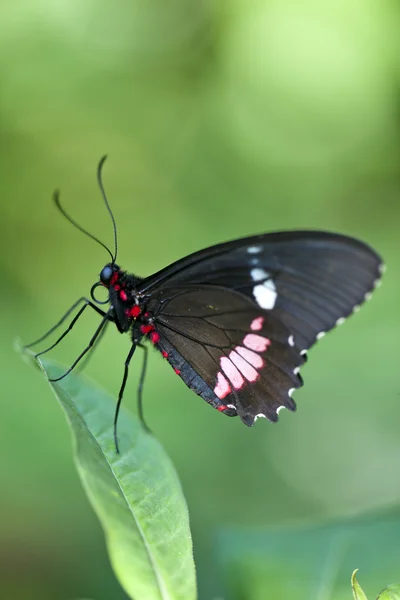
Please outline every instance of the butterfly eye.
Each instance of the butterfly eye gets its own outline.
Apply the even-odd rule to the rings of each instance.
[[[113,270],[111,266],[107,265],[102,270],[100,274],[100,279],[102,283],[106,285],[109,284],[113,274]]]

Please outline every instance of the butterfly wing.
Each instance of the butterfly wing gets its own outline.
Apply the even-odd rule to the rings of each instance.
[[[294,346],[293,338],[285,325],[271,313],[261,310],[249,299],[237,292],[214,286],[192,286],[192,288],[164,288],[157,298],[153,296],[148,306],[155,318],[155,327],[160,336],[158,347],[187,385],[214,407],[230,416],[238,414],[244,423],[251,426],[260,415],[276,422],[278,411],[282,406],[295,411],[295,404],[291,397],[292,391],[303,384],[298,370],[305,360]]]
[[[292,231],[254,236],[208,248],[184,258],[141,282],[139,291],[148,301],[148,309],[155,318],[155,327],[160,336],[159,345],[164,355],[189,387],[220,411],[231,416],[238,414],[244,423],[251,426],[259,415],[275,421],[280,408],[296,409],[290,393],[303,384],[298,371],[305,359],[305,351],[322,335],[344,320],[368,298],[380,279],[383,265],[379,256],[368,246],[352,238],[319,231]]]
[[[153,292],[165,285],[216,285],[246,295],[257,307],[273,312],[275,317],[283,322],[293,335],[298,349],[308,349],[322,335],[344,320],[366,300],[380,279],[383,267],[382,259],[367,245],[350,237],[319,231],[290,231],[267,234],[236,240],[208,248],[182,259],[143,281],[140,289],[145,293]]]

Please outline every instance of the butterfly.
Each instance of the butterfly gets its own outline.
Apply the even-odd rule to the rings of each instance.
[[[354,313],[380,283],[384,265],[379,255],[366,244],[351,237],[325,231],[301,230],[272,232],[234,240],[206,248],[182,258],[147,278],[140,278],[122,269],[116,262],[118,249],[116,224],[104,190],[102,179],[103,156],[98,166],[97,177],[104,202],[112,220],[114,235],[114,252],[70,217],[61,206],[58,193],[54,195],[57,207],[72,224],[105,248],[112,259],[101,270],[98,281],[91,287],[90,298],[80,298],[51,330],[28,347],[43,340],[61,326],[73,312],[77,311],[68,327],[51,346],[36,356],[53,349],[72,328],[88,306],[101,315],[101,320],[88,345],[62,377],[67,376],[101,338],[108,324],[113,323],[120,333],[129,333],[132,342],[125,364],[124,375],[117,402],[114,424],[115,443],[118,452],[117,419],[128,375],[129,365],[137,347],[148,349],[144,342],[149,342],[171,366],[187,386],[219,412],[228,416],[238,416],[244,424],[251,427],[260,416],[275,422],[282,407],[293,411],[297,408],[291,394],[304,384],[299,370],[307,359],[307,351],[326,333]],[[139,412],[142,419],[142,391],[147,362],[147,351],[139,387]],[[96,291],[100,286],[108,292],[106,301],[96,298]]]

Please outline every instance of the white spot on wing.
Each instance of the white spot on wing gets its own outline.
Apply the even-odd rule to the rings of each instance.
[[[290,335],[288,339],[288,342],[291,347],[295,346],[294,345],[294,339],[293,335]]]
[[[300,370],[300,367],[295,367],[293,371],[295,375],[298,375]]]
[[[269,274],[264,270],[260,268],[253,268],[250,273],[252,278],[255,282],[261,281],[268,278]]]
[[[383,263],[379,265],[379,271],[382,276],[385,273],[386,269],[386,264]]]
[[[228,404],[227,407],[235,410],[236,412],[236,407],[232,404]]]
[[[295,388],[290,388],[288,392],[288,395],[291,399],[293,393],[295,390]]]
[[[276,412],[279,416],[279,413],[282,412],[280,411],[286,407],[282,405],[283,406],[279,406],[276,411]]]
[[[254,423],[256,422],[258,418],[266,418],[266,415],[262,414],[264,413],[260,413],[256,415],[255,415],[254,419]]]
[[[273,309],[275,305],[277,297],[276,289],[273,281],[270,279],[261,284],[256,285],[253,289],[253,294],[258,304],[261,308],[268,309]]]
[[[325,336],[326,334],[326,332],[322,331],[323,332],[319,332],[316,337],[317,340],[319,340]]]
[[[260,246],[251,246],[247,248],[247,252],[250,254],[257,254],[261,252],[262,251],[262,247]]]
[[[345,317],[340,317],[336,322],[336,326],[338,326],[344,323],[346,319]]]
[[[253,268],[250,273],[254,282],[259,282],[263,281],[263,283],[255,286],[253,289],[253,294],[259,306],[265,309],[272,309],[275,305],[277,294],[275,285],[272,279],[268,279],[271,275],[262,268]]]
[[[370,300],[371,296],[372,298],[372,294],[371,292],[367,292],[364,296],[364,300],[366,301]]]

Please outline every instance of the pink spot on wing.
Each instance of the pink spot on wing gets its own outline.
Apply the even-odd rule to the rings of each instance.
[[[229,353],[229,357],[223,356],[220,359],[220,365],[221,371],[217,373],[217,381],[214,391],[215,395],[221,400],[228,394],[232,392],[231,385],[234,389],[239,390],[243,387],[245,383],[254,383],[260,376],[259,370],[265,366],[264,358],[260,355],[268,349],[272,342],[269,338],[253,333],[249,333],[245,335],[242,344],[244,345],[237,346]],[[251,323],[249,328],[253,331],[260,331],[264,325],[265,318],[261,316],[256,318]],[[218,410],[223,411],[228,407],[220,406]]]
[[[239,371],[229,358],[223,356],[220,360],[221,369],[225,374],[232,384],[235,389],[240,389],[244,384],[244,380],[242,376]]]
[[[257,352],[264,352],[271,345],[271,341],[267,338],[256,334],[249,334],[244,337],[243,343],[246,347]]]
[[[233,351],[229,353],[229,358],[239,370],[244,377],[250,382],[253,382],[257,380],[259,376],[258,372],[243,358],[237,353],[237,352]]]
[[[178,375],[180,375],[181,371],[179,369],[175,368],[174,369],[175,373]]]
[[[166,351],[162,351],[162,355],[165,359],[166,358],[168,357],[168,353]]]
[[[262,329],[264,320],[265,320],[264,317],[261,316],[254,319],[251,324],[250,327],[252,331],[258,331]]]
[[[222,399],[228,394],[231,392],[231,388],[227,380],[222,374],[223,373],[218,372],[217,377],[217,384],[214,389],[214,393],[218,396],[218,398]],[[222,407],[218,407],[218,410],[222,410],[226,409],[226,405]]]
[[[120,294],[120,297],[122,301],[126,301],[127,299],[127,295],[125,291],[123,290],[121,290],[119,296]]]
[[[261,356],[250,350],[240,346],[235,347],[235,351],[239,354],[250,364],[257,369],[264,367],[264,362]]]
[[[217,409],[220,413],[221,412],[225,411],[228,407],[225,405],[221,405],[217,407]]]

